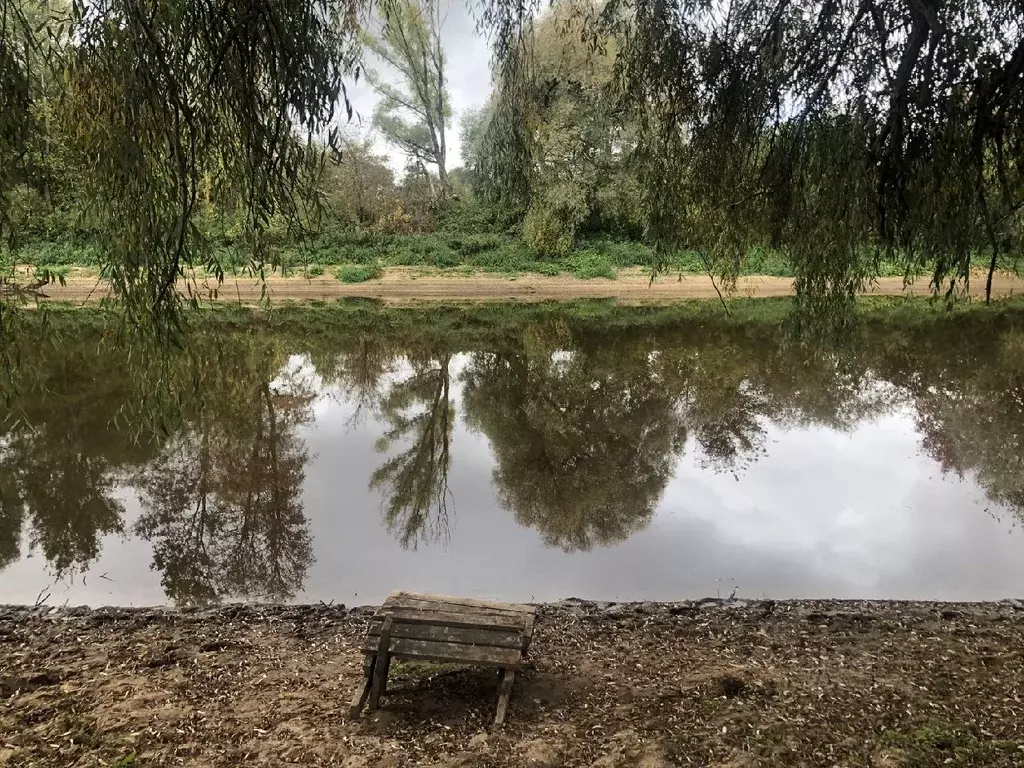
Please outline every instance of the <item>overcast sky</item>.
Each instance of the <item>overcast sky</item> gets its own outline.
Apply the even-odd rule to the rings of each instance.
[[[442,39],[447,60],[446,74],[454,117],[446,136],[449,150],[447,168],[452,169],[462,164],[459,131],[461,119],[466,111],[484,104],[491,89],[489,41],[476,32],[476,23],[464,0],[441,0],[443,12],[448,12],[442,30]],[[364,135],[370,131],[373,110],[379,97],[364,79],[357,84],[347,83],[350,101],[355,111],[351,125],[352,130]],[[405,169],[404,157],[376,136],[375,144],[380,152],[390,158],[392,167],[399,174]],[[375,66],[383,75],[386,68]]]

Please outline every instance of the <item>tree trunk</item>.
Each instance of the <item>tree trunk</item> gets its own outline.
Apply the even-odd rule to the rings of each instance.
[[[992,249],[992,254],[987,277],[985,299],[986,304],[990,304],[991,300],[993,278],[994,272],[997,266],[998,258],[998,249],[994,247]]]
[[[443,162],[438,164],[438,175],[440,190],[440,197],[443,199],[447,199],[451,197],[452,189],[449,177]]]

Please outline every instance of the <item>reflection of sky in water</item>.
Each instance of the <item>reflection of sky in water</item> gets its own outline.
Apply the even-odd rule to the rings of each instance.
[[[454,429],[449,486],[454,500],[450,540],[404,551],[382,523],[382,498],[366,484],[383,457],[374,448],[384,427],[371,413],[357,419],[353,402],[334,389],[321,390],[311,407],[316,420],[298,430],[310,453],[302,495],[316,556],[297,601],[377,602],[393,587],[521,600],[551,600],[572,595],[598,599],[683,599],[738,591],[739,597],[813,597],[995,599],[1024,592],[1024,563],[1021,532],[1010,534],[1012,515],[993,508],[973,481],[942,474],[936,462],[921,453],[913,412],[904,406],[862,422],[848,433],[817,427],[785,429],[764,420],[764,455],[733,470],[710,468],[691,435],[649,526],[619,544],[573,555],[544,545],[538,531],[518,525],[512,513],[498,507],[491,481],[494,462],[487,436],[469,431],[462,416],[460,374],[468,356],[453,358],[451,395],[459,415]],[[38,551],[0,571],[0,602],[31,603],[48,591],[50,604],[165,604],[159,572],[151,568],[152,546],[131,532],[141,510],[133,489],[123,487],[117,494],[126,506],[124,533],[104,537],[100,556],[87,572],[55,585]],[[321,388],[319,376],[302,358],[293,357],[273,385],[281,392],[297,380]],[[389,379],[408,377],[412,369],[400,362]]]

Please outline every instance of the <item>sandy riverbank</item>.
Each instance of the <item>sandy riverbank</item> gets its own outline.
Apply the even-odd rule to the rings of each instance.
[[[743,768],[754,766],[1024,766],[1024,602],[985,604],[822,602],[760,602],[605,605],[572,601],[541,607],[529,667],[517,678],[506,726],[491,732],[496,682],[492,672],[395,665],[395,689],[379,711],[348,721],[346,703],[361,674],[357,645],[371,610],[334,607],[226,607],[208,611],[0,608],[0,766],[282,766],[571,766],[664,768],[691,765]]]
[[[328,275],[314,278],[270,276],[265,280],[266,295],[273,300],[311,300],[350,297],[373,298],[390,302],[507,300],[538,301],[584,298],[614,298],[625,304],[664,303],[688,299],[717,299],[716,287],[706,275],[661,275],[652,283],[648,272],[641,269],[622,269],[615,280],[599,279],[582,280],[569,276],[547,276],[536,274],[503,275],[478,272],[469,275],[395,267],[386,269],[381,279],[348,285]],[[78,302],[97,301],[110,295],[107,284],[83,270],[75,270],[66,278],[66,285],[48,286],[43,293],[54,300]],[[255,302],[263,295],[264,285],[256,279],[230,276],[220,285],[200,280],[196,284],[198,292],[204,297]],[[739,278],[730,297],[771,297],[793,295],[793,279],[784,277],[755,276]],[[900,277],[885,277],[870,285],[865,293],[875,295],[929,295],[928,279],[922,278],[907,288]],[[994,282],[993,296],[1001,298],[1024,294],[1024,279],[1001,273]],[[972,278],[971,293],[974,297],[984,297],[984,277],[980,272]]]

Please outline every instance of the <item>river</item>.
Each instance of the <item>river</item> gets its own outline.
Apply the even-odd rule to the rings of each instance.
[[[233,322],[198,335],[189,361],[151,378],[127,376],[124,350],[84,328],[37,357],[33,384],[0,417],[0,604],[199,605],[233,600],[374,603],[396,588],[542,602],[569,596],[618,601],[724,597],[988,600],[1024,594],[1024,314],[1016,311],[870,320],[843,345],[796,343],[774,320],[716,321],[658,310],[546,306],[528,308],[417,310],[360,310],[357,321],[320,329],[299,310],[269,324]],[[140,431],[142,411],[157,392],[187,394],[153,432]]]

